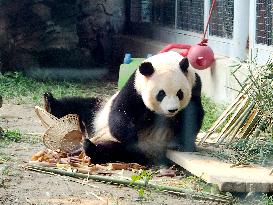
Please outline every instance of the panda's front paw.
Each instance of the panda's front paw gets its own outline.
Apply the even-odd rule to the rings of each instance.
[[[182,151],[182,146],[179,144],[174,142],[170,142],[167,147],[168,149],[178,151]]]
[[[196,151],[196,146],[194,145],[190,145],[192,146],[185,146],[181,149],[183,149],[183,152],[196,152],[197,150]]]
[[[183,152],[196,152],[196,146],[194,145],[183,145],[179,143],[173,142],[171,142],[169,143],[167,148],[173,150]]]

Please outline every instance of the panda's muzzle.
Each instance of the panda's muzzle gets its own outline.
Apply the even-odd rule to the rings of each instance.
[[[179,109],[172,109],[168,110],[168,112],[173,113],[174,113]]]

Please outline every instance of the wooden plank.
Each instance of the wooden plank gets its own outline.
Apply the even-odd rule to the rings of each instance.
[[[271,169],[257,166],[249,167],[232,167],[232,164],[223,162],[216,158],[201,155],[197,153],[181,152],[169,150],[167,153],[167,157],[194,175],[201,178],[208,183],[217,184],[220,191],[237,192],[273,192],[273,176],[270,175]]]

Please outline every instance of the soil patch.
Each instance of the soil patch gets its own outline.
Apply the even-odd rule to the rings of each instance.
[[[215,202],[194,200],[190,196],[186,197],[153,191],[148,193],[144,201],[139,201],[138,196],[138,191],[128,187],[105,184],[100,182],[79,180],[61,176],[38,173],[26,170],[25,167],[33,154],[44,148],[39,136],[44,130],[35,114],[33,106],[27,105],[22,105],[4,104],[0,111],[0,124],[3,129],[19,130],[21,133],[29,135],[24,135],[27,139],[20,143],[12,143],[0,146],[0,156],[6,160],[0,162],[0,204],[10,205],[11,204],[67,204],[84,204],[88,205],[113,204],[171,204],[169,205],[178,204],[220,204]]]

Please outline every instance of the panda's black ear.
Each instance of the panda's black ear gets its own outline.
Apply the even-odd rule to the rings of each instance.
[[[182,71],[182,72],[187,73],[188,72],[189,64],[188,58],[183,58],[180,62],[179,64]]]
[[[145,62],[143,63],[139,66],[139,70],[141,74],[147,77],[150,77],[154,72],[154,68],[150,62]]]

